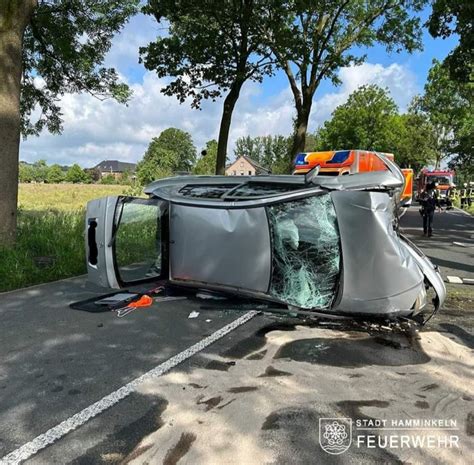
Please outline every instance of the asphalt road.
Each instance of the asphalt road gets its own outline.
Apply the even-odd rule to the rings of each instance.
[[[450,275],[459,277],[474,278],[474,217],[458,209],[436,212],[434,218],[433,237],[423,237],[422,219],[418,211],[418,206],[416,205],[408,209],[401,221],[401,226],[406,235],[416,243],[435,264],[439,265],[443,277]],[[453,243],[463,244],[465,246],[453,244]]]
[[[420,334],[354,326],[317,326],[287,317],[259,314],[180,363],[167,374],[144,382],[135,392],[28,459],[28,464],[97,464],[128,463],[146,464],[269,463],[285,464],[340,463],[468,463],[473,451],[474,419],[472,379],[472,310],[453,310],[437,315],[435,323]],[[214,309],[194,300],[161,303],[119,319],[112,313],[90,313],[68,309],[68,304],[100,293],[86,285],[82,277],[0,295],[0,457],[5,456],[87,407],[238,319],[246,310],[229,310],[224,304]],[[352,419],[355,432],[356,420],[405,418],[454,419],[462,447],[418,449],[355,447],[340,455],[332,455],[320,449],[317,420],[322,417]],[[472,247],[454,246],[452,241],[473,244],[474,219],[460,212],[439,213],[435,219],[435,235],[430,239],[421,237],[420,219],[415,206],[402,218],[402,228],[441,268],[442,274],[473,278]],[[187,318],[193,309],[200,312],[196,319]]]

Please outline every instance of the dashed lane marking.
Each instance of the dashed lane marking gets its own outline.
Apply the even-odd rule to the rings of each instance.
[[[42,434],[0,459],[0,465],[14,465],[19,464],[31,457],[46,447],[56,442],[67,434],[83,425],[88,421],[116,404],[128,396],[136,390],[139,385],[148,380],[162,375],[226,335],[238,327],[244,324],[257,315],[259,311],[249,311],[243,315],[204,339],[200,341],[174,356],[151,370],[108,395]]]

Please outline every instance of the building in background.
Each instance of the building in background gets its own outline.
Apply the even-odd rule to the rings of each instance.
[[[239,156],[235,161],[226,167],[225,174],[229,176],[252,175],[263,175],[270,174],[270,171],[251,159],[245,156]]]
[[[129,176],[134,177],[136,169],[136,164],[127,162],[123,162],[116,160],[104,160],[95,166],[93,169],[98,171],[100,174],[100,178],[107,176],[113,176],[116,180],[121,179],[124,175],[124,173],[128,173]]]

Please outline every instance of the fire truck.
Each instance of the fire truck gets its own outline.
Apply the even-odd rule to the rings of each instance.
[[[319,174],[332,176],[347,175],[361,172],[374,171],[383,171],[388,169],[384,162],[377,155],[378,152],[361,150],[340,150],[336,151],[326,151],[301,153],[296,156],[294,163],[294,170],[293,174],[304,174],[311,170],[316,164],[320,166]],[[413,196],[413,169],[402,169],[405,179],[405,185],[401,200],[402,206],[407,206],[411,205]],[[394,162],[394,155],[390,153],[381,153],[386,157]]]
[[[423,169],[419,174],[416,180],[417,189],[416,200],[420,199],[419,198],[419,194],[426,189],[426,186],[431,183],[436,183],[439,193],[441,201],[445,202],[448,190],[454,186],[454,180],[455,172],[450,170],[433,170]]]

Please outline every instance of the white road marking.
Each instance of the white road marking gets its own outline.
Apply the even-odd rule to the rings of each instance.
[[[470,244],[469,243],[457,242],[453,241],[453,245],[460,246],[458,247],[463,247],[467,248],[474,247],[474,243]]]
[[[204,339],[200,341],[181,352],[139,377],[91,405],[15,450],[0,459],[0,465],[16,465],[26,460],[36,454],[36,453],[60,439],[70,432],[85,424],[88,421],[103,412],[128,396],[132,393],[145,381],[162,375],[226,335],[238,327],[247,322],[259,313],[258,311],[249,311],[243,315]]]
[[[447,281],[450,283],[463,284],[463,280],[459,277],[455,276],[447,276]]]
[[[457,207],[453,207],[453,209],[457,212],[461,213],[468,216],[472,216],[471,214]]]

